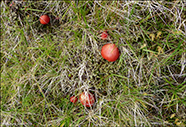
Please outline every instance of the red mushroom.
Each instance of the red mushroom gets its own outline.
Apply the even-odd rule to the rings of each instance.
[[[72,103],[76,103],[78,100],[78,98],[74,96],[72,96],[71,98],[70,96],[70,100]]]
[[[110,44],[106,44],[102,47],[101,52],[101,54],[103,58],[110,62],[116,61],[118,59],[119,55],[119,51],[118,47],[114,44],[108,43]]]
[[[93,106],[93,105],[95,101],[94,95],[90,93],[86,92],[87,93],[84,92],[80,94],[79,99],[82,104],[87,107],[89,107]]]
[[[47,15],[42,15],[40,18],[40,23],[46,25],[44,24],[48,24],[50,21],[50,17]]]
[[[108,35],[107,31],[104,31],[101,35],[101,39],[104,40],[106,40],[108,36]]]

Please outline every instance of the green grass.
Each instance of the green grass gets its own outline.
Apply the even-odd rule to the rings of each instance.
[[[158,2],[159,1],[151,2],[133,1],[129,2],[113,1],[82,1],[78,2],[72,1],[59,1],[47,2],[40,1],[36,2],[14,2],[10,8],[11,2],[1,2],[1,90],[1,125],[4,126],[10,125],[15,126],[58,126],[62,127],[75,126],[136,126],[186,126],[186,98],[185,94],[186,84],[186,64],[185,17],[185,5],[182,1]],[[120,51],[120,56],[118,60],[114,62],[109,62],[103,59],[101,55],[101,47],[107,43],[113,43],[117,45]],[[79,101],[75,104],[70,102],[70,97],[73,95],[79,96],[82,91],[89,91],[95,95],[96,101],[93,107],[89,108],[83,106]],[[40,24],[39,17],[44,14],[48,14],[51,19],[49,24],[45,25]],[[101,33],[106,30],[109,35],[107,40],[101,40]]]

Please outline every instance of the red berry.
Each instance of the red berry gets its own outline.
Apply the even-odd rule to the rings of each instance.
[[[101,54],[103,58],[110,62],[116,61],[118,59],[119,55],[119,50],[115,44],[108,43],[110,44],[106,44],[102,47],[101,52]]]
[[[72,96],[71,98],[70,96],[70,100],[72,103],[76,103],[78,100],[78,98],[74,96]]]
[[[46,25],[44,24],[48,24],[50,21],[50,17],[47,15],[42,15],[40,18],[40,23]]]
[[[101,35],[101,39],[104,40],[106,40],[108,36],[108,35],[107,31],[104,31]]]
[[[94,104],[95,100],[94,95],[90,93],[87,92],[87,93],[84,92],[80,94],[79,99],[82,104],[87,107],[90,107]]]

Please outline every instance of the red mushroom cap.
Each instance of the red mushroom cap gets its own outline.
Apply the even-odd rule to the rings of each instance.
[[[103,58],[110,62],[116,61],[118,59],[119,55],[119,51],[118,47],[114,44],[108,43],[110,44],[106,44],[102,47],[101,52],[101,54]]]
[[[94,104],[95,100],[94,95],[90,93],[87,92],[87,93],[84,92],[80,94],[79,99],[82,104],[87,107],[90,107]]]
[[[78,100],[78,98],[74,96],[72,96],[71,98],[70,96],[70,100],[72,103],[76,103]]]
[[[50,21],[50,17],[47,15],[42,15],[40,18],[40,23],[46,25],[44,24],[48,24]]]
[[[108,35],[107,31],[103,31],[105,32],[102,32],[101,37],[102,40],[106,40],[108,36]]]

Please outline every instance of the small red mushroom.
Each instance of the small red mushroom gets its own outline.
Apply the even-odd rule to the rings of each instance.
[[[78,98],[74,96],[72,96],[71,98],[70,96],[70,100],[72,103],[76,103],[78,100]]]
[[[106,40],[108,36],[108,35],[107,31],[103,31],[105,32],[102,32],[101,37],[102,40]]]
[[[87,107],[89,107],[93,106],[93,105],[95,101],[94,95],[90,93],[87,92],[87,93],[84,92],[80,94],[79,99],[82,104]]]
[[[47,15],[42,15],[40,18],[40,23],[46,25],[44,24],[48,24],[50,21],[50,17]]]
[[[15,5],[14,1],[9,5],[11,7],[14,3]]]
[[[103,58],[110,62],[116,61],[118,59],[119,55],[119,51],[118,47],[114,44],[108,43],[110,44],[106,44],[102,47],[101,52],[101,54]]]

